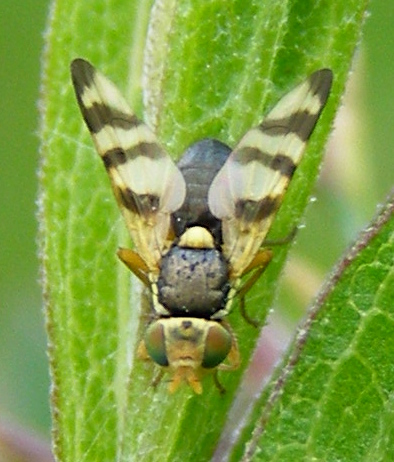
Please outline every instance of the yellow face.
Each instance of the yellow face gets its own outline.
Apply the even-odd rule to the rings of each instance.
[[[226,360],[233,346],[233,338],[231,332],[218,322],[195,318],[187,318],[173,317],[156,320],[148,326],[144,339],[144,345],[149,356],[160,366],[169,367],[173,373],[169,386],[171,392],[175,391],[181,382],[187,382],[196,393],[202,393],[200,379],[206,370],[215,369]]]
[[[332,79],[331,71],[324,69],[316,72],[282,98],[261,123],[247,132],[233,150],[219,141],[206,139],[191,145],[177,166],[160,145],[152,131],[136,117],[115,86],[86,61],[77,58],[71,65],[73,83],[81,112],[110,178],[114,192],[136,250],[120,249],[118,256],[150,290],[153,322],[148,326],[140,348],[141,354],[172,373],[169,390],[174,391],[182,381],[188,383],[196,393],[202,393],[201,378],[207,371],[236,368],[239,361],[237,343],[225,319],[236,295],[243,296],[261,274],[271,259],[271,252],[261,248],[293,174],[301,159],[305,147],[329,95]],[[241,287],[241,277],[254,270],[255,274]]]

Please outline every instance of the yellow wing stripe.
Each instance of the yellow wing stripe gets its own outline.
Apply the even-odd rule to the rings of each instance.
[[[280,206],[287,187],[300,161],[307,142],[315,126],[328,97],[332,81],[331,70],[323,69],[316,72],[282,98],[261,123],[247,132],[232,152],[212,183],[208,196],[208,202],[212,215],[222,220],[223,250],[233,269],[235,277],[239,276],[250,263],[261,246],[269,230],[275,215]]]
[[[108,152],[121,146],[124,151],[130,151],[131,154],[133,149],[134,148],[142,143],[151,144],[158,144],[155,136],[147,126],[143,125],[126,129],[107,124],[97,133],[92,133],[93,140],[100,155],[103,156]],[[160,149],[156,149],[157,158],[165,156],[164,152]],[[113,132],[114,130],[117,138],[115,140],[112,132]]]
[[[90,132],[98,153],[101,157],[109,175],[115,196],[121,209],[137,251],[144,260],[151,271],[155,271],[163,251],[166,246],[171,224],[171,213],[178,209],[183,203],[186,191],[186,186],[182,174],[168,155],[159,144],[153,132],[136,117],[114,84],[101,74],[89,63],[81,59],[72,61],[71,68],[72,78],[78,103],[85,122]]]

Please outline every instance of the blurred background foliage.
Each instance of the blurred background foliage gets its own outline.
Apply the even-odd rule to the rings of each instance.
[[[17,0],[0,2],[0,84],[2,115],[0,129],[0,422],[15,422],[49,436],[50,419],[48,398],[49,382],[45,349],[46,345],[39,279],[39,269],[36,240],[37,228],[36,214],[38,153],[38,110],[40,70],[46,20],[49,9],[48,0]],[[304,221],[306,226],[299,232],[277,302],[277,311],[283,319],[298,320],[327,273],[361,228],[374,216],[377,204],[382,202],[393,184],[394,162],[394,133],[392,121],[394,98],[394,2],[390,0],[372,0],[362,42],[354,63],[354,70],[345,99],[346,103],[336,123],[336,128],[328,149],[320,180],[315,192],[316,200],[309,208]]]

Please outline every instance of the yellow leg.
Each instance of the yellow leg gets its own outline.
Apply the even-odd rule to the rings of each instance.
[[[242,277],[251,271],[256,270],[262,268],[263,272],[270,262],[273,256],[273,252],[272,251],[268,249],[264,249],[257,253],[251,262],[245,269],[242,274]],[[262,274],[262,270],[260,274],[261,275]]]
[[[250,264],[246,268],[242,274],[243,276],[254,270],[254,272],[251,276],[240,288],[237,292],[239,299],[240,312],[245,320],[250,324],[258,328],[258,323],[247,315],[245,307],[245,297],[247,293],[257,281],[265,270],[273,257],[273,252],[267,248],[257,253]],[[297,231],[297,227],[294,228],[284,239],[273,241],[265,241],[263,245],[283,245],[292,241]]]
[[[144,260],[140,256],[140,255],[135,252],[131,249],[119,248],[117,252],[118,257],[143,283],[145,285],[149,287],[150,283],[148,277],[149,269]]]
[[[247,281],[241,286],[237,292],[239,299],[239,306],[242,317],[250,324],[257,328],[259,324],[247,314],[245,307],[245,297],[248,292],[253,286],[261,276],[265,269],[266,269],[272,258],[273,254],[270,250],[264,249],[257,254],[252,261],[245,270],[243,276],[251,271],[254,271]]]
[[[268,246],[269,247],[279,245],[284,245],[290,243],[294,238],[298,230],[299,229],[296,225],[288,235],[281,239],[273,240],[265,240],[264,242],[264,246]]]
[[[222,395],[227,391],[221,383],[218,376],[218,370],[216,369],[213,374],[213,377],[214,383],[220,394]]]

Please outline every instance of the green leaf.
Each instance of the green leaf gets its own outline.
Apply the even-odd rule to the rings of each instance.
[[[394,373],[392,365],[394,354],[394,323],[393,316],[394,282],[393,262],[394,248],[394,191],[374,222],[365,231],[339,264],[318,297],[299,333],[279,376],[271,385],[271,393],[263,397],[256,405],[243,439],[248,445],[242,459],[238,451],[233,460],[254,461],[335,460],[386,461],[393,460],[393,411]],[[250,428],[255,428],[251,439]]]
[[[231,145],[249,128],[260,120],[270,105],[315,70],[322,67],[331,67],[336,77],[332,95],[275,223],[271,238],[285,237],[298,222],[306,205],[318,170],[324,144],[349,71],[355,46],[359,39],[365,4],[358,1],[303,1],[217,0],[202,2],[163,0],[150,12],[151,2],[123,0],[58,0],[53,7],[47,37],[42,95],[41,239],[49,348],[53,385],[52,400],[55,452],[60,461],[94,460],[205,461],[212,455],[241,377],[260,332],[246,323],[235,309],[229,318],[238,338],[243,361],[239,371],[219,374],[228,393],[221,397],[209,376],[203,381],[204,394],[196,397],[186,386],[174,395],[168,394],[164,378],[155,391],[151,384],[157,368],[139,360],[135,351],[147,320],[141,316],[140,284],[134,281],[130,284],[128,273],[115,257],[116,247],[130,245],[105,174],[80,117],[70,83],[69,62],[78,56],[86,58],[119,85],[135,109],[141,114],[141,79],[143,52],[149,13],[150,25],[145,54],[143,95],[146,106],[145,120],[155,128],[162,142],[176,157],[192,142],[203,137],[215,137]],[[247,309],[252,317],[263,322],[270,306],[288,245],[275,250],[275,259],[251,294]]]

